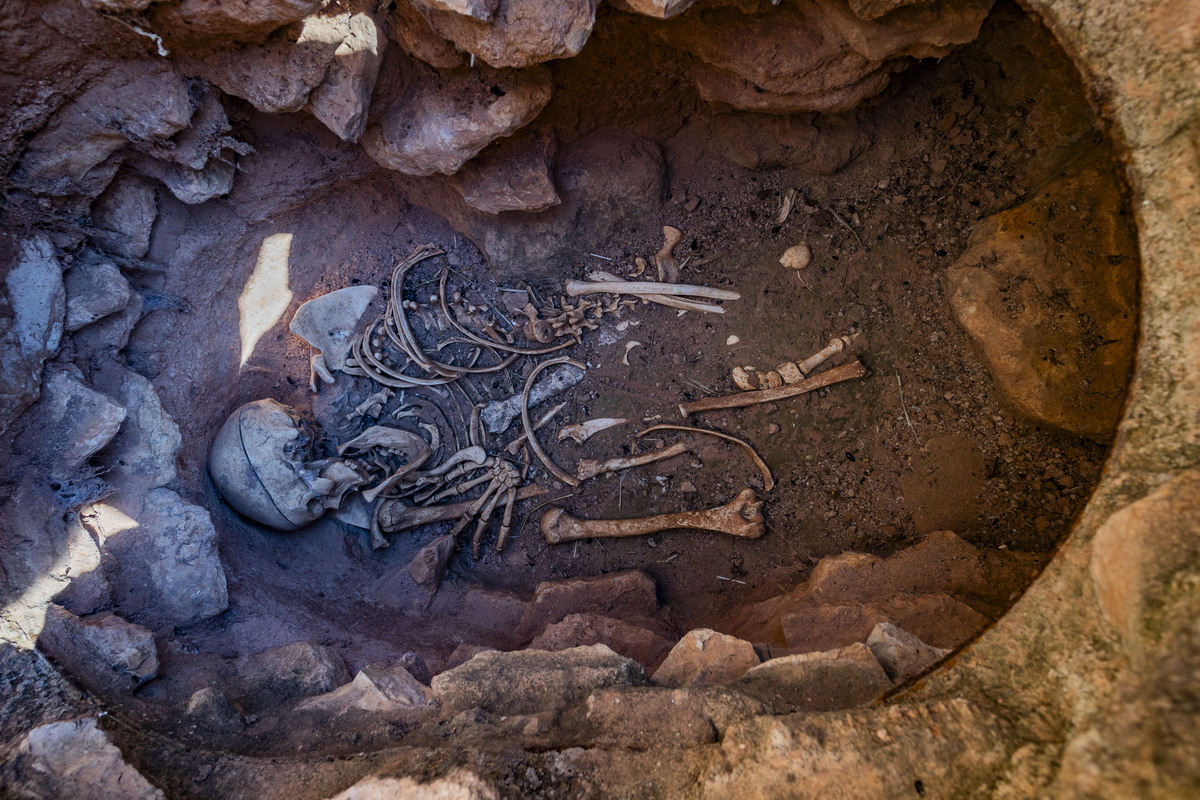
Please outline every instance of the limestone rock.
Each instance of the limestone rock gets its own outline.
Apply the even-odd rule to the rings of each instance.
[[[945,274],[946,291],[958,321],[974,341],[1000,392],[1019,412],[1039,422],[1106,442],[1118,421],[1133,360],[1137,315],[1137,253],[1130,225],[1125,221],[1115,175],[1098,150],[1082,155],[1026,203],[982,220],[973,230],[966,250]]]
[[[296,706],[295,711],[325,712],[338,716],[354,711],[388,715],[427,711],[435,705],[432,691],[419,682],[400,665],[373,664],[363,668],[352,681],[330,692],[307,698]]]
[[[25,431],[22,441],[33,439],[28,445],[31,450],[40,451],[52,464],[50,471],[56,477],[68,477],[113,439],[126,415],[126,410],[105,395],[95,391],[83,384],[77,370],[48,369],[42,398],[36,408],[37,420],[33,430]]]
[[[464,55],[456,49],[454,45],[437,34],[422,13],[416,9],[410,0],[396,0],[387,18],[386,28],[388,38],[395,42],[408,54],[436,68],[450,70],[464,63]]]
[[[167,31],[182,37],[252,40],[288,24],[302,20],[325,6],[328,0],[182,0],[178,4],[158,6],[154,18],[156,30]]]
[[[157,59],[117,61],[96,81],[55,114],[49,123],[29,143],[15,173],[18,184],[38,192],[59,195],[76,194],[95,195],[112,179],[112,169],[102,166],[119,148],[129,142],[149,143],[165,141],[187,125],[193,112],[187,81],[168,61]]]
[[[159,662],[153,635],[147,629],[107,612],[87,617],[79,617],[52,603],[47,607],[45,624],[38,640],[39,647],[90,690],[104,692],[128,692],[158,675]]]
[[[556,146],[552,130],[517,134],[497,142],[470,161],[455,175],[454,182],[468,205],[486,213],[496,214],[506,211],[541,211],[561,202],[553,182],[553,162]]]
[[[442,209],[456,228],[470,238],[486,256],[493,272],[501,279],[557,278],[576,267],[581,253],[596,252],[628,238],[629,230],[658,212],[663,200],[665,164],[659,145],[623,130],[603,129],[563,147],[557,159],[555,182],[561,203],[537,214],[485,214],[466,207]]]
[[[36,798],[69,797],[81,800],[161,800],[165,796],[150,784],[140,773],[125,761],[121,752],[98,726],[95,719],[86,719],[52,723],[33,730],[21,741],[11,759],[4,767],[5,778],[0,785],[6,784],[11,796]]]
[[[20,647],[9,641],[0,642],[0,683],[6,689],[0,693],[0,741],[10,743],[34,728],[49,722],[58,721],[76,716],[83,704],[80,691],[66,680],[41,652],[31,647]]]
[[[535,117],[549,101],[553,89],[549,72],[544,66],[518,71],[486,68],[440,74],[423,65],[413,62],[409,84],[369,127],[363,138],[363,147],[372,158],[383,166],[411,175],[452,174],[490,143],[522,127]]]
[[[477,645],[463,644],[459,644],[451,653],[447,658],[442,671],[450,670],[465,663],[481,653],[496,651],[495,648]]]
[[[157,144],[151,148],[140,148],[142,152],[155,158],[188,167],[193,170],[203,170],[208,163],[227,149],[231,149],[243,155],[253,151],[248,145],[238,142],[228,135],[232,129],[223,104],[220,90],[206,84],[202,87],[195,87],[195,92],[198,96],[196,109],[187,128],[177,134],[167,142]]]
[[[110,253],[131,258],[142,258],[148,251],[152,227],[157,215],[157,196],[153,184],[140,176],[130,173],[118,177],[92,205],[91,214],[93,229],[90,235],[92,241]]]
[[[938,3],[918,8],[903,8],[874,20],[861,20],[837,0],[821,0],[812,3],[781,6],[747,14],[737,7],[711,7],[662,26],[658,31],[668,45],[694,55],[692,76],[703,99],[727,103],[735,108],[773,113],[846,111],[886,88],[891,74],[912,59],[946,55],[954,45],[974,40],[991,4],[990,0]]]
[[[499,800],[500,795],[496,788],[476,775],[463,769],[457,768],[444,777],[425,782],[409,777],[391,777],[369,776],[330,799],[333,800],[393,800],[398,797],[407,800]]]
[[[741,679],[746,672],[760,663],[760,659],[750,642],[707,629],[694,629],[677,642],[653,676],[654,683],[662,686],[675,687],[711,684],[729,684]]]
[[[892,685],[885,672],[866,645],[859,643],[837,650],[786,656],[770,660],[749,670],[737,685],[742,690],[772,705],[777,713],[796,711],[825,711],[848,708],[873,700],[888,690]]]
[[[148,379],[131,370],[122,370],[116,396],[127,412],[126,418],[112,445],[101,457],[109,480],[126,492],[143,491],[166,486],[176,479],[176,457],[182,441],[179,429],[173,419],[163,408],[157,393]]]
[[[645,620],[645,626],[598,614],[569,614],[559,622],[549,625],[528,644],[529,649],[559,651],[578,646],[604,644],[620,655],[638,662],[648,669],[654,669],[661,663],[671,649],[673,641],[655,630],[662,627],[651,620]]]
[[[918,676],[949,654],[950,650],[933,647],[907,631],[890,623],[883,622],[875,626],[867,640],[866,644],[892,681],[902,683]]]
[[[73,332],[108,315],[122,310],[127,306],[132,290],[118,268],[110,262],[94,258],[85,258],[65,273],[63,278],[66,296],[66,310],[65,327],[67,331]]]
[[[196,691],[189,699],[185,712],[186,718],[198,727],[208,732],[224,734],[236,733],[244,729],[244,724],[236,709],[227,697],[220,691],[212,687],[205,687]]]
[[[595,20],[597,0],[499,0],[492,17],[484,21],[457,13],[429,9],[428,16],[429,23],[439,35],[453,42],[462,50],[472,54],[494,67],[523,68],[549,60],[573,56],[580,51],[590,34]]]
[[[644,670],[637,663],[618,655],[603,644],[551,653],[532,650],[505,652],[490,651],[479,654],[462,665],[433,677],[432,688],[446,715],[474,708],[481,708],[490,713],[506,715],[554,712],[580,701],[592,692],[608,686],[641,684],[645,682]]]
[[[361,13],[321,19],[323,24],[344,29],[344,37],[333,54],[333,60],[323,80],[308,97],[308,108],[311,113],[344,141],[358,141],[366,128],[368,107],[381,63],[386,40],[372,15]]]
[[[623,10],[641,14],[658,19],[666,19],[676,16],[694,5],[697,0],[616,0],[615,5]]]
[[[536,588],[533,600],[525,614],[521,628],[532,633],[561,620],[569,614],[593,612],[621,619],[652,617],[658,609],[655,583],[650,576],[641,571],[623,571],[600,576],[542,582]]]
[[[232,190],[236,168],[232,160],[224,158],[214,158],[203,168],[198,171],[182,165],[170,165],[161,172],[161,179],[164,184],[178,200],[189,205],[196,205],[227,194]]]
[[[350,675],[342,658],[334,648],[297,641],[292,644],[272,648],[240,658],[235,665],[238,679],[245,694],[263,703],[272,704],[299,696],[317,695],[329,692],[349,681]]]
[[[99,537],[103,551],[112,556],[115,574],[112,579],[117,607],[122,613],[141,619],[153,626],[186,626],[220,614],[228,607],[226,579],[216,546],[217,536],[207,510],[186,502],[171,489],[157,488],[145,493],[118,494],[87,507],[81,515],[85,525]]]
[[[671,750],[698,747],[715,742],[729,725],[766,711],[763,704],[739,692],[720,689],[683,689],[667,690],[638,687],[611,687],[593,692],[583,704],[567,712],[558,726],[574,731],[577,738],[594,746],[654,750]]]
[[[41,234],[22,241],[4,235],[0,240],[0,258],[12,266],[4,277],[4,293],[0,303],[0,354],[5,369],[0,370],[0,433],[5,432],[14,419],[38,397],[42,379],[42,366],[58,349],[62,337],[66,305],[62,268],[48,239]]]
[[[941,647],[954,649],[985,629],[990,619],[942,591],[917,595],[900,594],[875,602],[819,603],[798,608],[783,616],[781,622],[785,640],[789,649],[800,652],[826,650],[866,641],[872,630],[880,623],[892,623],[937,643]]]
[[[490,21],[496,13],[500,0],[419,0],[422,6],[432,12],[446,12],[460,15],[484,22]]]

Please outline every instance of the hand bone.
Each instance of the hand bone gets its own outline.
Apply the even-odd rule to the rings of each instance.
[[[764,502],[758,501],[752,489],[744,489],[733,501],[723,506],[708,510],[668,514],[639,518],[608,520],[584,520],[571,516],[562,508],[550,508],[542,517],[540,526],[547,543],[552,544],[590,538],[612,538],[645,535],[676,529],[708,530],[751,539],[758,538],[766,531],[761,509]]]

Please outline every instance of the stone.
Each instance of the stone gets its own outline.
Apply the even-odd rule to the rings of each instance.
[[[161,181],[178,200],[189,205],[196,205],[217,197],[227,195],[232,189],[236,172],[236,166],[232,161],[220,158],[214,158],[202,169],[196,170],[180,165],[171,165],[163,171]]]
[[[84,616],[112,608],[113,603],[111,586],[103,569],[100,551],[90,532],[82,525],[77,514],[72,514],[67,524],[67,551],[62,576],[67,582],[66,587],[54,594],[51,600],[77,616]]]
[[[494,214],[508,211],[540,211],[558,204],[560,199],[554,187],[553,166],[555,140],[552,130],[517,134],[501,140],[464,165],[453,179],[467,205],[484,212]]]
[[[530,714],[557,711],[581,701],[594,691],[608,686],[645,684],[645,673],[640,665],[615,653],[602,643],[553,653],[533,650],[506,652],[493,651],[481,653],[460,666],[434,676],[432,688],[444,714],[448,715],[474,708],[501,715]]]
[[[183,0],[177,4],[156,6],[153,18],[155,31],[167,31],[179,37],[245,40],[254,40],[283,26],[303,20],[326,5],[329,0]]]
[[[672,641],[654,629],[663,627],[650,620],[645,620],[645,626],[598,614],[569,614],[558,622],[549,625],[528,644],[529,649],[559,651],[578,646],[604,644],[620,655],[638,662],[649,670],[658,667],[671,649]]]
[[[682,13],[695,4],[696,0],[616,0],[615,5],[623,10],[648,16],[658,19],[668,19]]]
[[[500,0],[419,0],[419,4],[426,10],[430,12],[446,12],[460,15],[484,22],[492,20],[496,13]]]
[[[478,645],[464,644],[459,644],[451,653],[446,660],[442,671],[446,671],[454,668],[470,660],[481,653],[496,651],[495,648]]]
[[[563,147],[556,159],[555,186],[562,202],[540,213],[486,214],[467,207],[442,209],[456,229],[471,239],[486,256],[491,270],[502,280],[558,279],[576,268],[582,253],[603,251],[615,241],[627,239],[630,231],[654,216],[663,205],[665,162],[658,144],[624,130],[603,129]]]
[[[10,641],[0,641],[0,685],[4,685],[4,691],[0,693],[0,741],[10,743],[40,725],[71,718],[79,714],[84,703],[82,695],[78,688],[67,681],[40,651],[31,646],[20,646]],[[0,788],[4,781],[0,777]]]
[[[0,238],[0,256],[5,264],[14,264],[4,277],[4,293],[0,308],[0,358],[5,366],[0,372],[0,433],[4,433],[19,414],[39,397],[43,363],[57,352],[61,341],[65,319],[66,301],[61,265],[48,238],[39,234],[20,241],[6,235]]]
[[[456,68],[464,62],[464,55],[452,44],[436,33],[426,18],[413,4],[410,0],[396,0],[390,12],[385,12],[387,37],[396,43],[407,53],[433,67],[447,70]]]
[[[163,409],[159,396],[148,379],[130,369],[120,370],[119,384],[114,393],[126,412],[126,418],[112,445],[99,457],[109,479],[126,492],[143,491],[166,486],[177,479],[176,459],[182,441],[179,429],[172,417]]]
[[[245,726],[241,716],[228,698],[220,691],[213,687],[205,687],[193,693],[188,702],[184,713],[186,718],[200,729],[211,733],[226,734],[239,733]]]
[[[907,631],[890,623],[883,622],[876,625],[867,640],[866,644],[891,680],[896,683],[906,682],[925,672],[936,663],[950,654],[951,650],[933,647]]]
[[[412,62],[406,89],[372,121],[362,141],[365,151],[382,166],[411,175],[452,174],[492,142],[521,128],[534,118],[548,104],[552,91],[550,72],[544,66],[523,70],[497,70],[482,66],[466,72],[438,73],[423,64]]]
[[[152,632],[143,627],[129,622],[109,612],[81,618],[53,603],[46,608],[45,624],[38,638],[38,646],[89,690],[104,693],[127,693],[157,676],[160,664]]]
[[[135,259],[144,257],[148,251],[152,227],[157,215],[157,193],[153,183],[135,173],[127,173],[119,176],[93,203],[91,209],[92,229],[89,234],[91,241],[109,253]]]
[[[330,800],[393,800],[398,797],[407,800],[499,800],[500,795],[495,786],[475,774],[460,768],[454,768],[447,776],[427,781],[406,777],[383,777],[375,775],[365,778],[337,795]]]
[[[98,727],[96,718],[85,718],[76,720],[50,723],[32,730],[22,739],[1,772],[0,788],[6,788],[5,795],[32,798],[69,797],[81,800],[161,800],[165,796],[129,764],[107,734]]]
[[[237,680],[244,695],[263,704],[275,704],[296,697],[326,694],[350,680],[350,675],[342,658],[334,648],[305,642],[296,642],[291,644],[272,648],[239,658],[235,666]]]
[[[507,637],[520,628],[521,622],[528,612],[530,604],[511,593],[505,591],[474,588],[468,591],[462,602],[462,615],[469,624],[482,631]]]
[[[63,275],[66,298],[65,328],[69,332],[73,332],[110,314],[124,310],[128,303],[132,290],[118,268],[110,262],[96,258],[84,258]]]
[[[133,291],[123,309],[107,316],[76,332],[72,337],[72,342],[78,353],[98,357],[101,353],[108,357],[118,353],[126,347],[133,330],[145,311],[145,301],[140,293]]]
[[[720,732],[732,721],[745,718],[764,710],[761,703],[735,692],[710,693],[689,689],[662,690],[640,687],[615,687],[598,690],[589,695],[586,702],[565,714],[560,726],[569,730],[575,729],[577,737],[593,746],[672,750],[699,747],[716,742]]]
[[[369,104],[381,63],[386,40],[371,14],[340,14],[337,18],[323,18],[321,23],[344,28],[345,35],[333,55],[333,60],[322,81],[309,95],[307,109],[343,141],[358,141],[365,129]]]
[[[228,148],[244,156],[253,151],[248,145],[238,142],[229,135],[232,129],[222,101],[223,93],[218,89],[206,84],[195,88],[197,106],[187,128],[177,134],[168,142],[156,144],[153,148],[141,148],[142,152],[155,158],[184,166],[194,170],[203,170],[208,163]]]
[[[220,614],[228,607],[226,580],[217,549],[217,535],[207,510],[185,502],[174,490],[155,488],[145,493],[117,494],[85,508],[81,514],[82,522],[99,538],[102,551],[112,556],[115,574],[111,576],[118,611],[156,627],[187,626]]]
[[[84,385],[77,370],[73,368],[47,370],[42,396],[36,408],[36,422],[21,438],[28,448],[39,451],[50,463],[50,474],[61,479],[69,477],[115,437],[128,412],[110,398]]]
[[[1132,365],[1137,326],[1138,257],[1132,231],[1122,215],[1122,200],[1110,161],[1097,149],[1079,155],[1061,174],[1019,206],[985,218],[975,226],[966,249],[945,275],[945,287],[957,320],[976,345],[1000,393],[1020,413],[1040,423],[1107,443],[1124,407],[1125,388]]]
[[[420,683],[426,686],[430,684],[432,676],[425,660],[421,655],[415,652],[406,652],[397,659],[397,664],[402,667],[415,679]]]
[[[363,668],[352,681],[330,692],[307,698],[294,707],[297,712],[321,712],[339,716],[355,711],[376,714],[392,715],[430,710],[435,704],[432,691],[413,677],[409,672],[399,665],[374,664]]]
[[[851,163],[870,148],[873,140],[867,127],[849,115],[820,114],[801,114],[779,115],[745,112],[733,112],[688,124],[681,135],[702,138],[696,145],[747,169],[757,169],[781,165],[789,166],[818,175],[834,174]]]
[[[37,192],[55,195],[83,194],[92,197],[105,188],[113,176],[113,169],[101,166],[120,148],[132,140],[141,143],[164,142],[187,125],[193,111],[187,80],[167,60],[114,60],[100,77],[55,114],[50,121],[29,143],[14,173],[18,184]]]
[[[749,670],[737,685],[739,689],[761,699],[773,707],[777,713],[800,711],[827,711],[849,708],[875,699],[891,688],[891,683],[883,669],[865,644],[858,643],[838,650],[785,656],[769,660]]]
[[[713,684],[722,685],[732,683],[742,678],[747,671],[761,663],[752,643],[708,629],[696,629],[689,632],[676,643],[652,677],[654,684],[670,687],[695,686]]]
[[[739,109],[780,114],[810,111],[829,113],[849,110],[887,87],[891,74],[914,58],[941,57],[957,45],[974,40],[992,2],[986,0],[938,5],[933,8],[906,8],[872,21],[860,19],[835,0],[821,0],[809,4],[780,6],[749,14],[736,7],[710,8],[660,26],[655,32],[670,46],[693,55],[692,77],[704,101],[726,103]]]
[[[496,68],[525,68],[548,60],[572,57],[580,51],[590,35],[595,19],[597,0],[499,0],[491,19],[481,20],[458,13],[429,9],[427,18],[433,30],[462,49]]]
[[[640,571],[623,571],[600,576],[541,582],[536,588],[533,599],[526,611],[520,628],[531,633],[542,630],[545,626],[559,621],[571,614],[596,613],[619,619],[644,618],[652,617],[658,611],[658,604],[655,583],[649,575]]]
[[[871,603],[854,602],[831,604],[818,604],[794,610],[782,617],[781,622],[785,640],[790,650],[801,652],[827,650],[865,641],[880,622],[891,622],[922,637],[929,637],[941,647],[953,649],[966,642],[984,629],[990,620],[969,606],[941,591],[916,595],[899,594]]]

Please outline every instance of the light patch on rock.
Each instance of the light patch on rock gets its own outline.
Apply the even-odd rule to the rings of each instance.
[[[473,773],[457,768],[444,777],[424,783],[413,778],[394,778],[370,776],[335,796],[330,800],[394,800],[399,797],[408,800],[499,800],[500,795],[496,788]]]
[[[95,719],[88,718],[71,721],[51,723],[32,730],[20,743],[6,768],[12,777],[10,787],[21,797],[67,797],[91,800],[163,800],[163,793],[155,788],[135,769],[125,761],[121,752],[98,726]]]

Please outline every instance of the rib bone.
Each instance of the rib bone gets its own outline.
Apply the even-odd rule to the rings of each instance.
[[[550,508],[542,517],[540,526],[547,543],[552,544],[590,538],[614,538],[645,535],[676,529],[708,530],[751,539],[758,538],[766,531],[761,509],[764,502],[757,500],[753,490],[746,488],[734,500],[723,506],[708,510],[668,514],[639,518],[608,520],[586,520],[573,517],[562,508]]]

